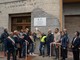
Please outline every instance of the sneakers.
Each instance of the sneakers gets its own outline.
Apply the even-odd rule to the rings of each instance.
[[[33,53],[31,53],[28,55],[35,56],[35,54]]]
[[[29,55],[32,55],[30,52]]]
[[[33,52],[32,55],[35,55]]]

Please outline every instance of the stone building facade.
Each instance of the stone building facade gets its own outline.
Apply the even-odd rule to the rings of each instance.
[[[54,29],[56,27],[60,28],[60,21],[59,23],[60,17],[59,19],[60,11],[60,0],[42,0],[44,1],[40,0],[0,0],[0,27],[8,28],[9,32],[10,31],[18,28],[16,27],[18,24],[17,24],[13,27],[15,27],[17,28],[13,28],[12,26],[13,24],[14,26],[13,21],[12,22],[13,18],[22,17],[29,15],[30,17],[30,21],[31,19],[30,24],[29,26],[31,27],[31,30],[34,30],[36,28],[40,29],[42,32],[45,32],[49,29]],[[40,26],[36,26],[38,25],[34,26],[34,21],[35,23],[34,18],[40,18],[38,19],[42,18],[46,18],[46,22],[42,24],[46,24],[46,26],[42,26],[44,25]],[[22,27],[20,26],[20,28],[24,28]],[[14,20],[16,20],[15,18]],[[27,18],[26,19],[27,21]],[[27,25],[26,26],[27,28]],[[19,29],[19,26],[18,27]]]
[[[58,29],[59,27],[61,31],[63,28],[67,28],[69,33],[70,33],[71,37],[75,31],[78,30],[79,32],[80,28],[80,0],[0,0],[0,27],[8,28],[9,31],[14,31],[12,30],[18,29],[18,30],[23,28],[23,29],[28,27],[29,29],[30,27],[33,32],[35,28],[37,28],[41,31],[46,33],[49,30],[47,29],[51,29],[53,30],[57,27]],[[33,24],[36,23],[37,23],[37,25]],[[45,21],[44,19],[45,17]],[[76,26],[76,29],[75,28]]]

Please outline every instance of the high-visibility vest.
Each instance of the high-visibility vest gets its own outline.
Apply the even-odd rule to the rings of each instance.
[[[45,42],[45,40],[46,36],[44,36],[42,37],[40,42]]]

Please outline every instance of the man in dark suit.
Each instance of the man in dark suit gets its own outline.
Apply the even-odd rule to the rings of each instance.
[[[6,52],[4,51],[6,51],[5,40],[9,35],[8,31],[6,30],[8,29],[4,29],[4,31],[1,35],[1,41],[3,44],[3,48],[5,56],[6,56]]]
[[[12,53],[13,60],[16,60],[16,56],[15,49],[15,42],[13,38],[13,34],[11,32],[10,36],[7,37],[5,41],[6,45],[5,43],[6,47],[7,56],[7,60],[10,60],[10,57]]]
[[[73,58],[75,60],[79,60],[79,51],[80,41],[79,32],[77,30],[75,33],[75,36],[72,41],[72,45],[71,48],[72,46]]]
[[[24,39],[27,43],[27,54],[29,54],[29,50],[31,41],[29,37],[30,34],[28,33],[30,33],[28,28],[27,27],[24,31],[23,35],[24,37]],[[26,44],[24,47],[24,51],[23,55],[26,56],[25,52],[26,54]]]
[[[50,43],[53,42],[54,38],[54,37],[51,30],[49,28],[48,34],[46,39],[47,49],[47,55],[50,56]]]

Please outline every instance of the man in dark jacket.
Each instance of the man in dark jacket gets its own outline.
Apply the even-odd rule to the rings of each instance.
[[[4,51],[6,51],[5,40],[9,35],[9,32],[8,34],[7,29],[4,29],[4,31],[1,35],[1,40],[3,44],[4,55],[5,54],[6,56],[6,52]]]
[[[54,38],[54,37],[51,30],[49,30],[48,33],[46,40],[47,48],[47,55],[50,56],[50,43],[53,42]]]
[[[73,56],[73,60],[80,60],[79,57],[79,49],[80,43],[80,39],[79,35],[80,35],[78,31],[75,32],[75,37],[73,37],[72,44],[71,48],[72,47]]]
[[[64,31],[68,44],[69,44],[69,36],[67,32],[67,29],[62,30]]]
[[[19,54],[19,58],[21,58],[21,54],[22,50],[21,45],[21,40],[19,36],[18,37],[19,32],[16,30],[15,29],[13,39],[15,40],[15,44],[17,49],[16,52],[17,56]],[[20,53],[18,53],[18,52],[19,52]]]
[[[28,53],[29,55],[28,49],[29,51],[29,32],[25,30],[23,34],[24,38],[24,40],[28,42],[27,47],[27,55]],[[26,48],[26,43],[24,47],[24,52],[26,52],[25,50]],[[24,53],[23,55],[25,56],[26,54]]]
[[[4,31],[1,35],[1,39],[3,43],[4,41],[9,35],[8,31],[6,30],[8,29],[4,29]]]
[[[6,47],[7,56],[7,60],[10,60],[10,57],[12,53],[13,60],[16,60],[16,56],[15,49],[15,42],[13,38],[12,34],[11,32],[10,36],[8,36],[5,40],[6,45],[5,43]]]

